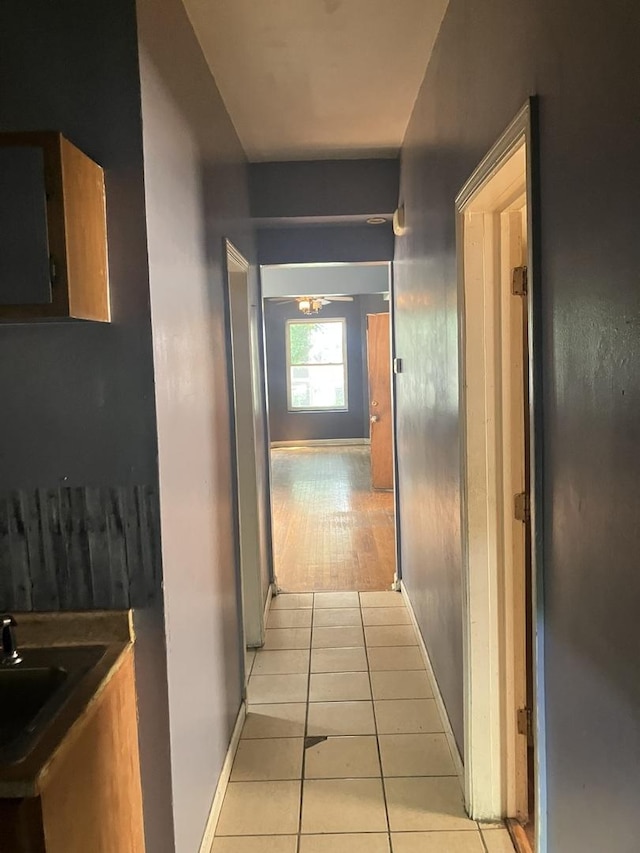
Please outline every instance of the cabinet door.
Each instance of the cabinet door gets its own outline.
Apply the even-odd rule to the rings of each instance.
[[[20,305],[51,303],[52,298],[51,290],[43,150],[40,146],[0,147],[0,305]]]

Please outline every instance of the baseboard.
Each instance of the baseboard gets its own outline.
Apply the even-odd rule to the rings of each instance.
[[[464,790],[464,765],[453,732],[446,708],[438,684],[429,655],[408,594],[405,587],[404,583],[400,580],[400,588],[414,628],[417,633],[420,650],[431,682],[434,689],[434,699],[444,726],[447,739],[457,773]]]
[[[268,589],[264,610],[264,625],[266,630],[267,623],[271,605],[274,594],[274,583],[270,583]]]
[[[310,447],[319,446],[366,445],[370,445],[370,439],[366,438],[345,438],[343,439],[314,439],[304,440],[282,441],[272,441],[270,444],[271,448],[277,449],[279,448]]]
[[[246,706],[244,701],[241,705],[227,752],[218,781],[213,801],[200,847],[199,853],[211,853],[216,829],[226,792],[230,779],[233,763],[239,743],[246,715]]]

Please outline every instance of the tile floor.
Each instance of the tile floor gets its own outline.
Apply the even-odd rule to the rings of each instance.
[[[514,853],[508,834],[501,825],[481,826],[464,815],[462,791],[413,627],[401,595],[393,592],[282,594],[273,600],[264,649],[248,655],[248,711],[211,853]]]

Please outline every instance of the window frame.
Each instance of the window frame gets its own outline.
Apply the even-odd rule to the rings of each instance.
[[[347,317],[328,317],[324,318],[312,317],[286,319],[285,329],[286,349],[285,363],[287,391],[287,409],[289,413],[340,413],[349,411],[348,366],[347,337]],[[329,366],[342,367],[344,380],[344,405],[340,406],[323,407],[313,406],[308,407],[292,406],[291,389],[291,367],[317,367],[319,366]],[[295,324],[319,324],[322,323],[340,323],[342,328],[342,362],[306,363],[291,365],[291,350],[290,327]]]

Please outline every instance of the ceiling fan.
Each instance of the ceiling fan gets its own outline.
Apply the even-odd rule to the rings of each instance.
[[[331,295],[333,296],[298,296],[272,300],[275,302],[296,302],[301,313],[308,315],[316,314],[325,306],[333,302],[352,302],[354,297],[350,296]]]

